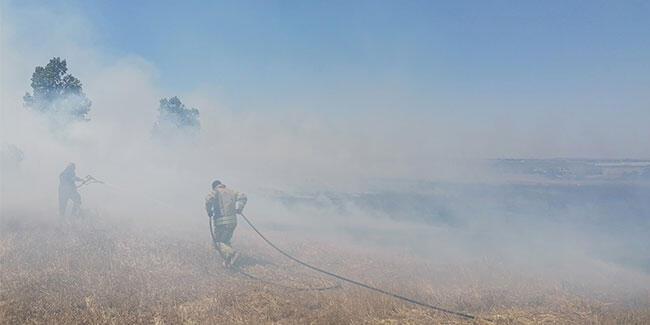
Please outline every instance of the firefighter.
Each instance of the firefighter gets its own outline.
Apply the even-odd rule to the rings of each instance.
[[[80,211],[81,201],[81,197],[77,189],[77,182],[84,182],[84,179],[78,177],[75,172],[76,167],[74,163],[69,163],[68,165],[59,176],[59,187],[58,191],[59,199],[59,216],[64,217],[65,215],[67,204],[70,199],[74,203],[71,212],[71,216],[78,216]]]
[[[228,188],[218,180],[212,181],[212,189],[206,198],[205,206],[207,214],[211,220],[212,231],[214,244],[224,261],[223,263],[225,267],[230,267],[234,266],[240,254],[232,248],[231,241],[234,231],[237,225],[237,214],[241,213],[247,202],[247,198],[245,194]]]

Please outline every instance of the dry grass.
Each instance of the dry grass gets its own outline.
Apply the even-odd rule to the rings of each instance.
[[[20,220],[5,215],[2,220],[0,242],[0,322],[8,324],[45,323],[49,324],[88,323],[122,324],[131,323],[166,324],[512,324],[650,324],[650,300],[648,295],[595,298],[554,282],[539,281],[500,269],[482,265],[480,273],[472,266],[433,266],[408,257],[390,258],[380,253],[370,253],[304,242],[281,241],[282,245],[301,257],[331,270],[434,304],[475,314],[484,319],[472,321],[420,308],[345,284],[339,289],[324,291],[300,291],[245,278],[239,274],[223,269],[205,234],[193,236],[173,236],[159,231],[154,233],[109,224],[91,223],[60,224],[53,222]],[[333,281],[310,272],[279,257],[254,238],[240,232],[237,245],[243,250],[242,268],[249,273],[282,285],[300,288],[330,285]]]

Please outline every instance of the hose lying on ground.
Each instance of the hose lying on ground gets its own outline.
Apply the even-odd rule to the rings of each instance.
[[[298,287],[290,286],[282,284],[261,278],[253,275],[238,268],[235,271],[243,276],[252,280],[258,281],[267,284],[294,291],[323,291],[336,289],[342,287],[337,283],[333,285],[319,287],[307,287],[309,286],[302,287]]]
[[[325,274],[338,279],[361,287],[393,297],[407,302],[438,311],[470,319],[475,319],[475,316],[460,312],[450,310],[432,305],[403,296],[378,288],[359,282],[328,271],[311,265],[298,259],[287,253],[275,245],[260,232],[244,214],[240,213],[240,214],[248,224],[267,244],[286,257],[295,262],[315,271]]]

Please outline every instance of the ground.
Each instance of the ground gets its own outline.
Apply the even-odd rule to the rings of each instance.
[[[471,320],[423,308],[319,275],[282,257],[249,232],[238,229],[236,244],[242,251],[241,270],[254,278],[223,268],[220,259],[211,246],[207,234],[199,231],[193,236],[144,227],[126,226],[117,223],[92,221],[61,222],[48,217],[37,219],[3,213],[0,234],[0,322],[4,324],[46,323],[51,324],[88,323],[123,324],[141,323],[154,324],[484,324],[650,324],[650,295],[601,294],[560,281],[543,280],[491,263],[478,264],[440,265],[411,257],[303,240],[288,240],[279,231],[267,233],[292,254],[322,267],[379,287],[435,305],[476,315],[477,319]]]

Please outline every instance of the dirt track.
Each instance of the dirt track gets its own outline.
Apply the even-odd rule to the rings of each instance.
[[[305,242],[280,241],[290,252],[318,265],[368,283],[437,305],[474,314],[486,319],[472,321],[424,309],[344,284],[339,288],[321,291],[303,289],[332,286],[337,282],[308,271],[274,253],[249,233],[240,231],[236,245],[243,251],[241,269],[263,281],[251,279],[222,267],[206,236],[175,236],[161,231],[145,232],[136,228],[97,222],[79,222],[66,225],[51,221],[21,219],[3,215],[1,228],[0,255],[1,268],[0,321],[7,324],[46,323],[145,323],[166,324],[189,323],[253,324],[262,323],[291,324],[429,324],[433,323],[456,324],[528,324],[537,323],[560,324],[650,324],[650,295],[621,296],[584,294],[585,290],[554,282],[546,282],[488,265],[433,266],[409,257],[389,258],[386,254],[365,252]],[[282,239],[281,233],[270,233],[271,237]]]

